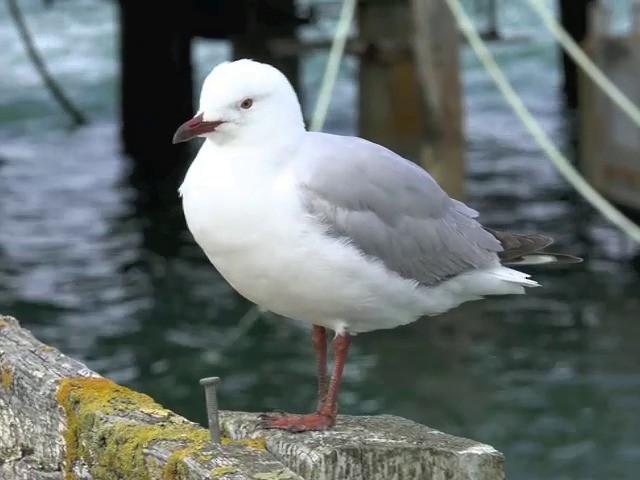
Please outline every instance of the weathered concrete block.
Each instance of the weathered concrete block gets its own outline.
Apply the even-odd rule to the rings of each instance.
[[[257,413],[221,412],[223,445],[212,445],[205,429],[162,407],[149,397],[116,384],[92,371],[81,363],[38,341],[13,318],[0,316],[0,480],[112,480],[178,479],[269,480],[497,480],[504,478],[502,455],[491,447],[469,440],[451,436],[401,418],[392,416],[360,417],[340,416],[336,427],[330,431],[297,434],[257,429]]]
[[[491,446],[466,439],[449,435],[400,417],[385,415],[370,417],[339,416],[335,428],[330,431],[293,434],[272,430],[256,430],[256,415],[239,412],[221,412],[221,421],[224,433],[235,439],[250,438],[266,438],[266,448],[284,464],[306,480],[331,480],[335,479],[368,480],[496,480],[504,478],[504,457]]]

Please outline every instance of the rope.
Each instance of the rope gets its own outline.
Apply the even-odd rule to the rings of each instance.
[[[602,71],[583,51],[574,40],[566,31],[555,19],[552,14],[539,0],[526,0],[538,15],[556,39],[571,57],[620,109],[624,111],[635,124],[640,127],[640,109],[612,82],[608,78]]]
[[[73,104],[49,72],[43,59],[37,49],[29,31],[24,18],[16,0],[6,0],[9,11],[27,51],[27,53],[46,86],[54,98],[69,115],[78,127],[87,123],[86,117]]]
[[[310,129],[317,131],[323,128],[333,90],[341,62],[344,55],[345,46],[357,2],[356,0],[343,0],[341,9],[333,38],[318,97],[311,121]]]
[[[606,218],[634,240],[640,244],[640,227],[626,217],[592,187],[584,179],[552,142],[518,96],[501,69],[480,37],[471,20],[458,0],[446,0],[448,5],[467,40],[502,94],[525,127],[544,151],[557,169],[574,188],[596,209]]]

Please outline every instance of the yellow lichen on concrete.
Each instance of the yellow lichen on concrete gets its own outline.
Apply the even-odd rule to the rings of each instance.
[[[190,454],[189,448],[186,448],[175,451],[169,458],[163,472],[162,480],[176,480],[185,477],[188,473],[183,460]]]
[[[187,447],[173,452],[167,461],[167,463],[162,473],[162,480],[170,480],[187,479],[189,474],[185,464],[184,460],[189,457],[199,461],[206,461],[212,459],[212,455],[202,453],[201,451],[204,446],[203,442],[198,441]]]
[[[206,447],[209,438],[206,430],[184,420],[156,403],[148,396],[118,385],[108,379],[97,377],[75,377],[61,380],[56,399],[64,409],[67,417],[67,428],[64,434],[66,445],[65,478],[74,479],[73,467],[76,462],[83,461],[95,477],[104,480],[127,478],[144,480],[150,478],[143,451],[156,441],[182,441],[190,446],[174,453],[165,467],[163,473],[164,480],[176,480],[184,473],[183,457],[196,454]],[[143,412],[153,420],[149,423],[126,418],[126,413],[133,412]]]
[[[228,437],[223,437],[221,440],[221,444],[224,445],[231,443],[237,443],[245,445],[257,449],[266,450],[266,440],[264,437],[252,438],[242,438],[237,440],[233,440]]]
[[[238,472],[238,468],[236,466],[230,465],[225,465],[213,469],[210,471],[210,475],[214,478],[218,478],[227,474],[234,473]]]
[[[7,363],[3,361],[0,361],[0,384],[6,391],[10,388],[13,381],[13,371],[11,366]]]

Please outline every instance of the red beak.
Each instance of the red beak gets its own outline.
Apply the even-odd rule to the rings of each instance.
[[[180,126],[176,131],[173,137],[173,144],[187,141],[197,136],[214,131],[220,125],[224,123],[223,121],[204,121],[202,112]]]

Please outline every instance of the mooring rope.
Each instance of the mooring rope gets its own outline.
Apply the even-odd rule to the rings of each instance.
[[[355,12],[357,0],[344,0],[342,4],[335,32],[333,37],[329,54],[317,100],[310,127],[310,130],[319,131],[323,128],[333,90],[344,54],[346,42]]]
[[[45,85],[55,99],[68,114],[76,125],[80,126],[87,123],[87,119],[82,113],[65,94],[62,88],[58,84],[48,70],[45,62],[36,47],[25,20],[19,7],[16,0],[6,0],[8,9],[24,45],[28,55],[34,66],[41,77]]]
[[[551,161],[556,168],[573,187],[577,190],[579,194],[606,218],[636,242],[640,243],[640,227],[628,218],[616,208],[588,183],[577,170],[553,143],[519,97],[483,41],[480,37],[472,21],[464,9],[459,0],[445,0],[456,19],[458,24],[467,40],[488,73],[519,119]]]
[[[601,70],[583,51],[566,30],[556,21],[551,12],[542,4],[540,0],[527,0],[529,4],[542,20],[546,26],[563,48],[571,57],[597,85],[632,121],[636,126],[640,127],[640,110]]]

